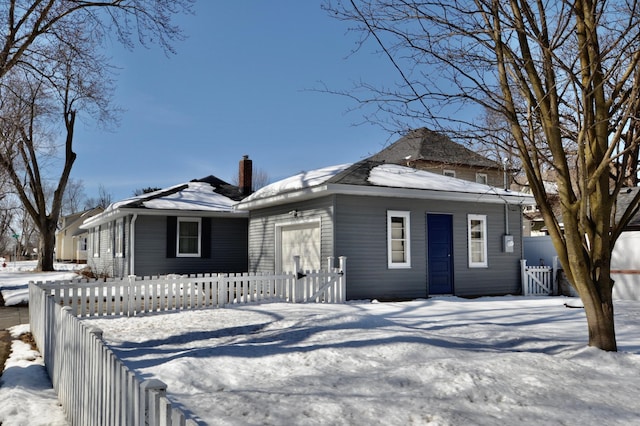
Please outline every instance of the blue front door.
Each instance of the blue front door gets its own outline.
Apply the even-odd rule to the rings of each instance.
[[[428,294],[432,295],[437,294],[453,294],[453,264],[452,241],[452,216],[445,214],[427,214],[427,241],[428,257],[427,261],[428,279]]]

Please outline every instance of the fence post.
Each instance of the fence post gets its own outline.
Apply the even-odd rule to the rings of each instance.
[[[140,413],[139,424],[144,425],[153,425],[158,424],[159,410],[160,406],[159,402],[159,398],[166,395],[166,384],[156,378],[144,381],[141,385],[141,390],[140,395],[142,400],[140,403]]]
[[[136,299],[135,290],[136,275],[128,275],[129,285],[128,291],[127,306],[127,317],[135,315],[134,300]]]
[[[300,256],[298,255],[293,256],[294,268],[294,279],[292,289],[292,303],[298,303],[300,296],[298,294],[303,293],[300,284],[300,274],[301,276],[300,267]]]
[[[216,278],[217,288],[217,307],[224,307],[226,304],[226,299],[228,292],[226,289],[226,285],[227,281],[224,278],[224,274],[217,274]]]
[[[528,295],[527,286],[526,265],[527,262],[526,259],[521,259],[520,264],[521,262],[521,272],[522,288],[523,294],[524,296]]]
[[[552,278],[553,282],[552,286],[553,295],[557,295],[559,294],[558,287],[558,256],[554,256],[553,259],[553,263],[552,268],[553,266]]]
[[[339,279],[339,291],[340,303],[344,303],[346,300],[346,264],[347,256],[340,256],[339,259],[340,278]]]

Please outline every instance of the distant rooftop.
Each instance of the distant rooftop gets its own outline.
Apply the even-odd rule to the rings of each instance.
[[[368,158],[369,160],[395,164],[407,165],[409,161],[422,161],[471,166],[486,168],[501,168],[500,164],[481,155],[453,141],[446,135],[423,128],[412,131],[376,154]]]

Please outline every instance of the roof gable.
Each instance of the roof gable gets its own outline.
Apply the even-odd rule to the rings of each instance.
[[[73,213],[69,215],[62,217],[62,227],[58,230],[62,231],[68,229],[74,226],[79,226],[82,222],[88,218],[101,213],[104,209],[101,207],[95,207],[79,212]]]
[[[638,191],[640,191],[640,187],[634,187],[632,188],[623,188],[618,195],[616,202],[617,206],[616,215],[616,221],[619,221],[624,213],[631,203]],[[632,217],[630,221],[627,226],[627,229],[634,230],[640,230],[640,210],[638,210]]]
[[[411,161],[424,161],[438,163],[500,169],[501,165],[453,141],[446,135],[423,128],[412,131],[392,144],[368,158],[370,160],[405,165]]]

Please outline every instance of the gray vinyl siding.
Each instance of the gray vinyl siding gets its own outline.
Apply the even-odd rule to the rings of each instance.
[[[522,243],[521,239],[522,221],[522,214],[519,206],[510,206],[509,211],[509,233],[514,236],[514,249],[512,253],[504,253],[503,248],[503,237],[505,233],[505,215],[504,205],[488,204],[475,204],[472,211],[467,213],[486,215],[487,219],[487,248],[488,268],[468,268],[468,250],[466,212],[462,216],[459,228],[464,231],[458,234],[454,216],[454,235],[455,265],[454,288],[455,294],[461,296],[471,296],[521,294],[520,260],[522,256]],[[458,255],[459,251],[463,251],[462,256]]]
[[[247,243],[248,239],[246,218],[211,218],[211,258],[193,257],[167,257],[167,216],[144,216],[140,215],[135,222],[135,266],[134,273],[139,276],[147,276],[169,274],[219,273],[226,272],[246,272],[248,267],[247,254]]]
[[[426,247],[424,209],[417,209],[416,200],[347,196],[339,195],[336,202],[336,254],[347,257],[347,299],[377,299],[382,300],[423,298],[427,296],[426,272]],[[410,211],[410,237],[411,267],[406,269],[389,269],[387,258],[387,210]]]
[[[320,247],[322,268],[326,267],[327,257],[334,256],[333,195],[305,202],[295,203],[251,211],[249,223],[249,272],[271,273],[275,272],[276,252],[276,225],[287,224],[293,224],[311,220],[320,220],[321,243]],[[290,212],[297,210],[297,216],[293,217]]]
[[[335,256],[347,256],[347,299],[368,299],[375,298],[383,300],[428,297],[427,264],[426,213],[452,214],[454,270],[454,294],[462,296],[493,295],[518,293],[520,289],[519,261],[521,252],[520,238],[521,216],[519,207],[512,208],[509,214],[510,229],[516,243],[513,253],[502,253],[502,239],[505,232],[504,205],[471,203],[338,195],[336,199],[335,218],[336,241],[335,246]],[[411,251],[411,269],[388,269],[387,262],[386,214],[388,210],[410,211]],[[467,214],[487,215],[487,232],[488,268],[468,268]]]
[[[512,253],[503,253],[503,237],[505,233],[505,212],[503,204],[470,203],[342,195],[335,195],[307,201],[251,211],[249,223],[249,270],[256,272],[275,272],[276,224],[289,223],[304,219],[321,219],[321,254],[323,265],[327,257],[347,256],[347,300],[366,299],[395,300],[428,297],[427,266],[427,246],[426,223],[428,213],[451,214],[452,220],[454,269],[453,274],[453,291],[455,295],[464,296],[519,294],[521,290],[519,263],[522,250],[520,237],[522,225],[520,206],[511,206],[509,210],[509,231],[514,237],[515,247]],[[411,269],[389,269],[387,259],[387,210],[410,211],[411,249]],[[488,268],[469,268],[468,263],[467,214],[487,215],[487,246]],[[290,212],[296,210],[299,215],[294,219]]]
[[[128,250],[129,246],[129,227],[130,217],[124,217],[124,252],[121,257],[116,255],[114,245],[115,233],[115,222],[111,222],[101,225],[99,235],[100,240],[98,256],[93,251],[94,245],[92,240],[95,236],[94,229],[89,230],[89,237],[87,251],[87,263],[94,275],[102,277],[122,277],[129,274]]]

